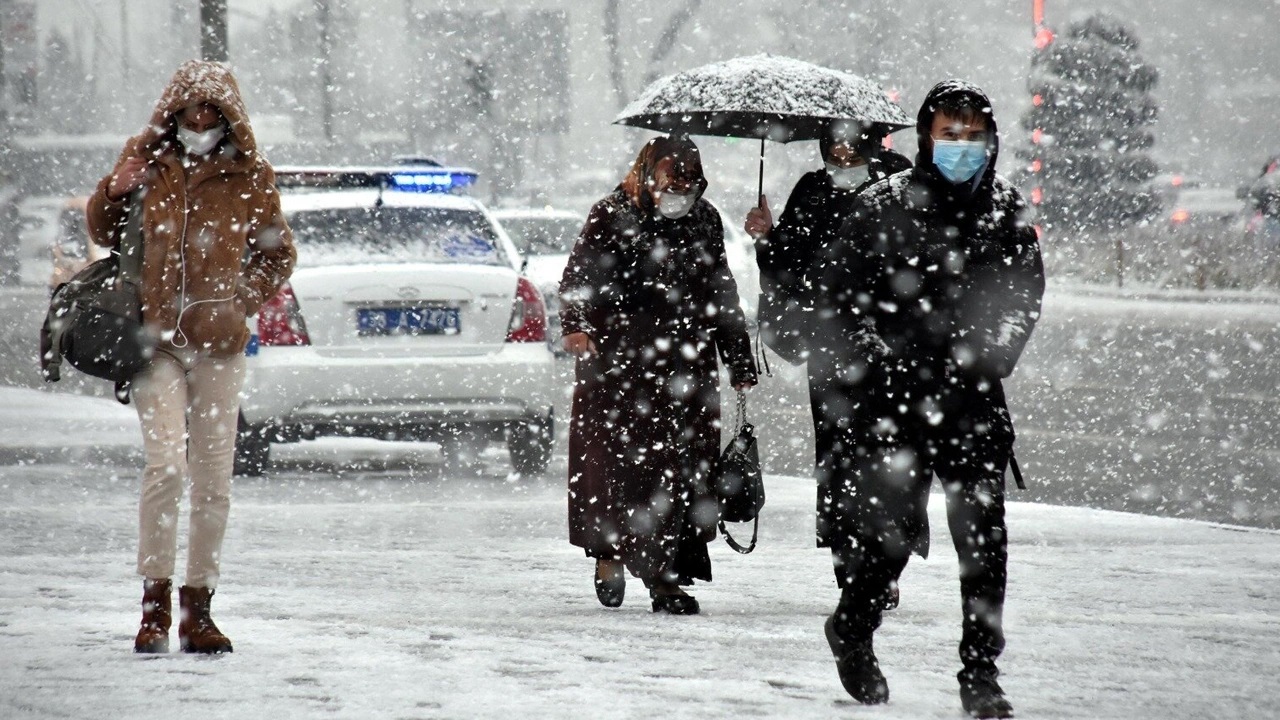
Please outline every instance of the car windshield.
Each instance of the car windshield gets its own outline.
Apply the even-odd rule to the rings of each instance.
[[[290,214],[288,219],[298,250],[299,263],[306,266],[322,266],[397,263],[431,263],[508,265],[492,226],[480,212],[456,209],[384,206],[296,211]]]
[[[499,220],[522,253],[537,255],[548,254],[565,254],[570,252],[582,227],[582,221],[573,218],[559,217],[510,217]]]

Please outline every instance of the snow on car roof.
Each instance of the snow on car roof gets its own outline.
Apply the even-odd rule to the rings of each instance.
[[[514,218],[560,218],[580,220],[584,218],[583,213],[549,207],[537,208],[507,208],[490,209],[490,214],[499,219]]]
[[[376,205],[380,194],[378,190],[362,188],[293,193],[286,191],[281,193],[282,210],[291,212],[358,207],[372,207]],[[422,207],[463,210],[482,211],[481,203],[473,198],[445,193],[416,193],[388,190],[380,192],[383,207]]]

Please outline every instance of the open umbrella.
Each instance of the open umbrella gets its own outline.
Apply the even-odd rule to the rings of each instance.
[[[819,139],[833,127],[873,126],[885,134],[915,124],[877,84],[860,76],[785,57],[757,55],[702,66],[657,80],[619,114],[613,123],[675,133],[761,139],[760,194],[763,188],[764,140],[785,142]]]

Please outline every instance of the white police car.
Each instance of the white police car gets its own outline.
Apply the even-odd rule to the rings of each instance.
[[[375,168],[277,168],[282,205],[294,235],[299,260],[290,281],[253,319],[236,452],[236,473],[256,475],[267,465],[271,443],[300,441],[322,436],[352,436],[441,442],[447,462],[469,463],[489,441],[505,440],[516,472],[534,475],[546,469],[553,449],[553,358],[546,336],[546,308],[537,287],[520,273],[522,258],[509,238],[478,200],[453,192],[475,180],[473,172],[434,166]]]

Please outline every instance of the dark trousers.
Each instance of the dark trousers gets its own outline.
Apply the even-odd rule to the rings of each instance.
[[[972,433],[944,435],[922,433],[910,442],[889,450],[871,450],[856,461],[857,473],[853,493],[864,500],[856,503],[866,517],[851,540],[833,546],[836,577],[843,591],[834,622],[839,635],[849,638],[867,638],[881,625],[882,599],[906,566],[915,539],[902,530],[923,513],[929,483],[936,474],[946,493],[948,522],[953,544],[959,558],[963,620],[960,654],[966,672],[992,672],[1005,644],[1002,621],[1007,575],[1007,543],[1004,504],[1004,473],[1010,453],[1008,441],[1000,442]]]

